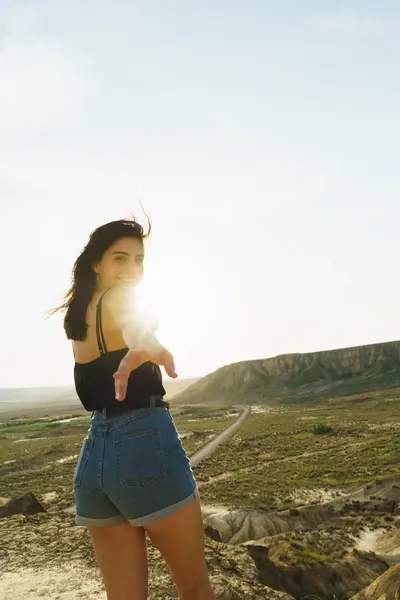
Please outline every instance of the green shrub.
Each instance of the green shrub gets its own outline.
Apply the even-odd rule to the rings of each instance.
[[[329,425],[327,424],[319,423],[314,426],[312,432],[314,435],[329,434],[333,432],[333,428]]]

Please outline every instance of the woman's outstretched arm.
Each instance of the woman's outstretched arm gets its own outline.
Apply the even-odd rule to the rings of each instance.
[[[129,350],[122,360],[117,371],[114,375],[116,399],[121,400],[125,399],[129,376],[131,372],[145,362],[149,361],[163,367],[168,375],[172,378],[177,378],[173,356],[158,340],[155,334],[158,324],[155,320],[150,319],[138,310],[133,286],[122,284],[111,289],[104,297],[105,302],[122,334],[124,340]]]

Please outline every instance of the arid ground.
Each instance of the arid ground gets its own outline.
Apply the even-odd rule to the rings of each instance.
[[[207,539],[207,563],[219,598],[297,598],[313,594],[324,600],[349,598],[400,562],[400,390],[385,391],[335,398],[309,404],[273,406],[253,405],[249,416],[236,433],[193,469],[200,489]],[[25,598],[74,599],[106,598],[85,527],[76,527],[73,514],[67,510],[73,503],[72,477],[81,444],[89,426],[90,415],[64,414],[25,418],[5,418],[0,427],[0,501],[5,503],[11,498],[31,491],[47,511],[32,516],[16,515],[1,519],[1,562],[0,597],[6,600]],[[233,423],[242,412],[240,407],[196,406],[172,406],[172,413],[186,451],[189,456]],[[149,542],[150,598],[177,598],[176,592],[164,562]]]

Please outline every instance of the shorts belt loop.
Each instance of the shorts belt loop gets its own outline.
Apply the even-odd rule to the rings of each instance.
[[[153,395],[151,395],[150,398],[150,407],[155,407],[156,405],[156,397]]]
[[[102,410],[102,418],[103,422],[107,420],[107,410],[105,406]]]

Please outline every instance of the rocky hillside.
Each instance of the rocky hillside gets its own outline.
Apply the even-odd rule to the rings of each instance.
[[[281,355],[272,358],[244,361],[225,366],[204,377],[174,398],[174,403],[208,403],[233,402],[250,404],[275,401],[300,402],[330,396],[363,392],[400,386],[400,341],[310,353]]]
[[[394,566],[386,572],[369,586],[351,599],[352,600],[400,600],[400,564],[395,566]]]
[[[229,546],[246,547],[258,570],[258,580],[269,588],[289,594],[296,600],[307,598],[317,598],[321,600],[345,599],[360,600],[400,600],[400,476],[376,481],[341,498],[324,503],[318,503],[278,512],[257,510],[249,511],[238,509],[233,511],[203,506],[203,513],[206,524],[215,539]]]

